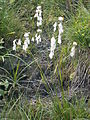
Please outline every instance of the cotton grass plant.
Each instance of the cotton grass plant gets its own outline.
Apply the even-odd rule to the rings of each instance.
[[[85,119],[89,120],[90,118],[90,105],[86,103],[84,98],[78,100],[76,96],[75,97],[75,98],[70,101],[69,96],[69,83],[68,86],[68,95],[66,96],[63,85],[64,79],[64,69],[68,63],[66,62],[71,60],[72,58],[70,57],[74,57],[76,61],[75,54],[78,46],[82,47],[85,49],[89,47],[89,28],[88,30],[89,24],[88,25],[89,17],[89,13],[87,9],[81,3],[79,7],[77,7],[77,12],[72,15],[72,10],[69,19],[66,15],[66,10],[64,14],[65,5],[66,1],[61,0],[60,4],[60,0],[54,1],[55,0],[47,1],[42,0],[38,1],[32,1],[18,0],[20,1],[11,0],[8,8],[8,2],[1,2],[4,8],[0,11],[1,16],[2,14],[1,21],[1,27],[0,32],[1,30],[0,36],[9,41],[10,39],[8,37],[12,38],[13,35],[12,44],[7,43],[10,45],[10,49],[11,51],[6,54],[5,57],[6,57],[5,61],[9,59],[9,64],[11,65],[12,73],[6,69],[2,67],[0,67],[4,74],[4,77],[1,73],[0,77],[4,80],[3,85],[6,79],[7,81],[8,79],[8,85],[11,85],[13,89],[9,89],[11,90],[6,92],[9,93],[14,93],[13,91],[17,90],[19,94],[15,99],[14,95],[11,96],[10,101],[4,98],[5,102],[4,108],[3,108],[1,116],[1,120],[5,119],[10,120],[10,119],[25,120],[66,120]],[[42,98],[39,94],[37,89],[36,93],[36,97],[37,96],[35,100],[31,99],[28,101],[26,97],[25,99],[24,92],[20,91],[20,90],[23,86],[19,84],[19,80],[20,82],[24,77],[23,73],[28,68],[34,65],[35,64],[39,68],[40,76],[42,81],[41,81],[45,86],[48,96]],[[45,75],[41,65],[38,61],[40,61],[41,54],[42,53],[38,54],[38,49],[33,49],[35,50],[34,55],[31,50],[33,48],[33,44],[37,46],[41,44],[42,44],[43,38],[44,37],[46,37],[44,43],[49,41],[49,43],[52,36],[54,34],[53,45],[50,46],[54,48],[55,53],[50,55],[49,54],[50,51],[47,52],[48,59],[47,63],[52,63],[52,67],[53,71],[50,77],[53,78],[53,76],[57,76],[57,82],[59,89],[61,92],[61,96],[58,96],[58,92],[56,87],[54,84],[54,88],[51,87],[46,76]],[[18,54],[28,55],[32,58],[32,62],[26,63]],[[18,59],[17,66],[16,64],[16,69],[14,69],[14,65],[12,61],[12,57]],[[36,34],[37,32],[40,36],[39,37],[39,41],[42,43],[37,42],[34,38]],[[42,13],[42,17],[37,15],[36,9],[39,5],[39,12]],[[20,62],[24,62],[24,68],[21,69]],[[63,17],[59,17],[61,16],[65,16],[67,17],[64,17],[63,25],[62,24],[61,19],[63,19]],[[58,24],[53,24],[58,20],[58,16],[60,21]],[[59,27],[59,31],[60,32],[56,31],[57,26]],[[48,58],[51,56],[52,60]],[[10,24],[7,23],[11,20]],[[57,33],[53,34],[53,31]],[[48,70],[50,66],[48,64]],[[40,21],[37,22],[38,18]],[[42,42],[41,40],[41,35],[42,37]],[[57,50],[56,48],[55,44],[56,46],[57,44]],[[14,48],[12,52],[12,47]],[[52,80],[52,82],[55,81],[56,80]],[[62,38],[61,40],[61,36],[62,34]],[[11,54],[14,53],[15,51],[15,54]],[[4,95],[7,96],[7,94]],[[35,19],[34,17],[35,14]],[[37,35],[36,38],[38,37]]]

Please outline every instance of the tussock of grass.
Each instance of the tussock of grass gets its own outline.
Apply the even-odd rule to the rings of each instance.
[[[65,99],[61,100],[60,100],[57,96],[52,99],[52,100],[49,98],[40,99],[28,101],[26,100],[19,97],[15,102],[15,100],[10,102],[8,102],[6,103],[3,111],[1,115],[1,118],[7,118],[7,120],[11,119],[15,119],[30,120],[71,120],[76,119],[74,120],[79,119],[85,119],[89,120],[90,118],[90,116],[89,105],[86,105],[85,100],[86,99],[77,100],[77,99],[73,101],[71,102],[73,103],[67,102],[69,101]],[[11,106],[12,104],[12,108]]]

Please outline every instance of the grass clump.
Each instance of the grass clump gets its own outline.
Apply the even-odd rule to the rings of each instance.
[[[81,120],[85,119],[89,120],[90,118],[90,112],[88,106],[87,104],[86,106],[85,99],[81,99],[78,101],[79,100],[72,101],[70,104],[67,99],[63,99],[63,101],[61,100],[56,96],[55,98],[54,96],[52,100],[51,98],[51,100],[47,98],[43,99],[41,98],[40,100],[40,98],[36,100],[37,101],[31,100],[29,103],[24,97],[24,101],[23,99],[19,97],[17,100],[18,101],[13,101],[8,103],[8,102],[6,103],[5,108],[2,114],[1,119],[6,118],[7,118],[7,120],[11,119],[15,119],[19,120],[17,119],[28,120],[72,120],[77,119]],[[13,107],[10,106],[12,105]],[[22,103],[23,101],[23,105]]]
[[[70,20],[67,21],[65,29],[65,39],[69,41],[73,41],[72,42],[76,41],[80,47],[86,48],[90,47],[90,41],[89,40],[90,34],[89,30],[90,32],[89,22],[90,18],[90,14],[88,10],[82,5],[84,4],[82,4],[78,6],[77,11],[73,16],[72,14],[72,18],[71,16]]]

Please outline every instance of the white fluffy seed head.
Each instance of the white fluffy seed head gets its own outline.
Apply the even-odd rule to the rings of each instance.
[[[51,40],[51,48],[55,50],[56,46],[56,41],[54,37],[52,37]]]
[[[26,37],[24,38],[29,37],[30,32],[25,32],[24,37]]]
[[[37,27],[41,26],[42,24],[42,13],[41,6],[37,6],[36,12],[34,16],[35,17],[37,18]]]
[[[16,50],[16,45],[13,45],[13,50],[17,51]]]
[[[37,27],[41,26],[42,24],[42,20],[38,20],[37,23]]]
[[[25,42],[27,42],[28,46],[30,44],[30,40],[28,36],[26,39],[25,37]]]
[[[17,40],[16,38],[14,41],[13,39],[13,45],[15,45]]]
[[[77,42],[73,42],[73,46],[77,46]]]
[[[40,41],[41,43],[41,38],[40,34],[35,33],[37,34],[35,36],[37,44],[39,44]]]
[[[64,19],[64,17],[59,17],[58,19],[59,21],[63,21]]]
[[[17,45],[21,45],[21,39],[18,39]]]
[[[13,41],[13,50],[17,51],[16,50],[16,43],[17,39],[16,39],[14,40]]]
[[[37,9],[41,9],[41,6],[37,6]]]
[[[40,29],[36,29],[38,30],[36,31],[41,33],[43,31]]]
[[[38,17],[38,13],[36,11],[36,15],[35,13],[34,18]]]
[[[56,21],[53,26],[54,28],[54,33],[56,31],[57,23]]]
[[[62,23],[59,23],[58,27],[59,29],[59,34],[63,33],[63,28]]]
[[[34,37],[32,37],[31,41],[34,42]]]
[[[49,57],[51,60],[53,58],[54,54],[54,52],[50,52]]]
[[[28,44],[25,42],[23,46],[23,50],[25,50],[25,53],[28,47]]]
[[[54,55],[54,51],[56,47],[56,41],[54,37],[54,35],[51,39],[51,43],[50,54],[49,55],[50,59],[52,59]]]
[[[73,57],[74,57],[75,53],[75,46],[73,46],[71,50],[70,56]]]

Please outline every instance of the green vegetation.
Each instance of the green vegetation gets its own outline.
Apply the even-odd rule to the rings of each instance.
[[[71,16],[71,18],[66,24],[66,25],[65,29],[66,27],[65,31],[66,31],[65,35],[65,39],[69,41],[76,41],[80,47],[89,47],[90,43],[89,39],[90,37],[90,30],[89,26],[90,14],[88,10],[84,7],[85,6],[81,4],[77,9],[76,14]]]
[[[2,115],[4,119],[7,115],[7,120],[12,119],[30,120],[38,120],[36,119],[41,120],[67,120],[65,119],[69,120],[72,119],[70,120],[76,119],[74,120],[80,119],[78,120],[83,119],[81,120],[85,119],[89,120],[90,118],[89,110],[88,108],[88,104],[86,107],[85,99],[82,99],[78,101],[77,99],[71,103],[70,103],[65,99],[62,101],[57,97],[52,98],[52,100],[48,100],[47,98],[43,99],[44,100],[38,99],[35,103],[35,101],[30,102],[30,104],[27,100],[26,102],[24,97],[23,102],[21,99],[21,95],[17,100],[12,102],[12,101],[8,103],[6,103],[6,105],[4,109]]]
[[[89,1],[78,0],[17,0],[0,0],[0,120],[61,120],[90,120],[90,92],[89,67],[90,38],[90,16]],[[36,35],[37,28],[42,29],[41,37],[42,41],[37,45],[35,40],[34,42],[30,41],[30,45],[29,43],[26,51],[22,48],[25,43],[25,38],[27,41],[29,37],[30,40]],[[59,24],[58,18],[61,16],[62,20],[63,19],[61,23],[64,31],[61,35],[62,42],[60,46],[58,43],[58,27],[57,25],[57,30],[53,33],[53,26],[56,21],[58,25]],[[42,25],[38,27],[36,24],[38,19],[34,18],[37,6],[41,6],[42,10]],[[50,46],[50,41],[53,35],[56,40],[56,48],[54,52],[54,55],[52,59],[49,58]],[[19,38],[21,41],[21,45],[17,45]],[[13,45],[15,45],[17,51],[13,50]],[[31,34],[25,37],[25,33],[29,33]],[[70,56],[70,54],[72,51],[74,55]]]

